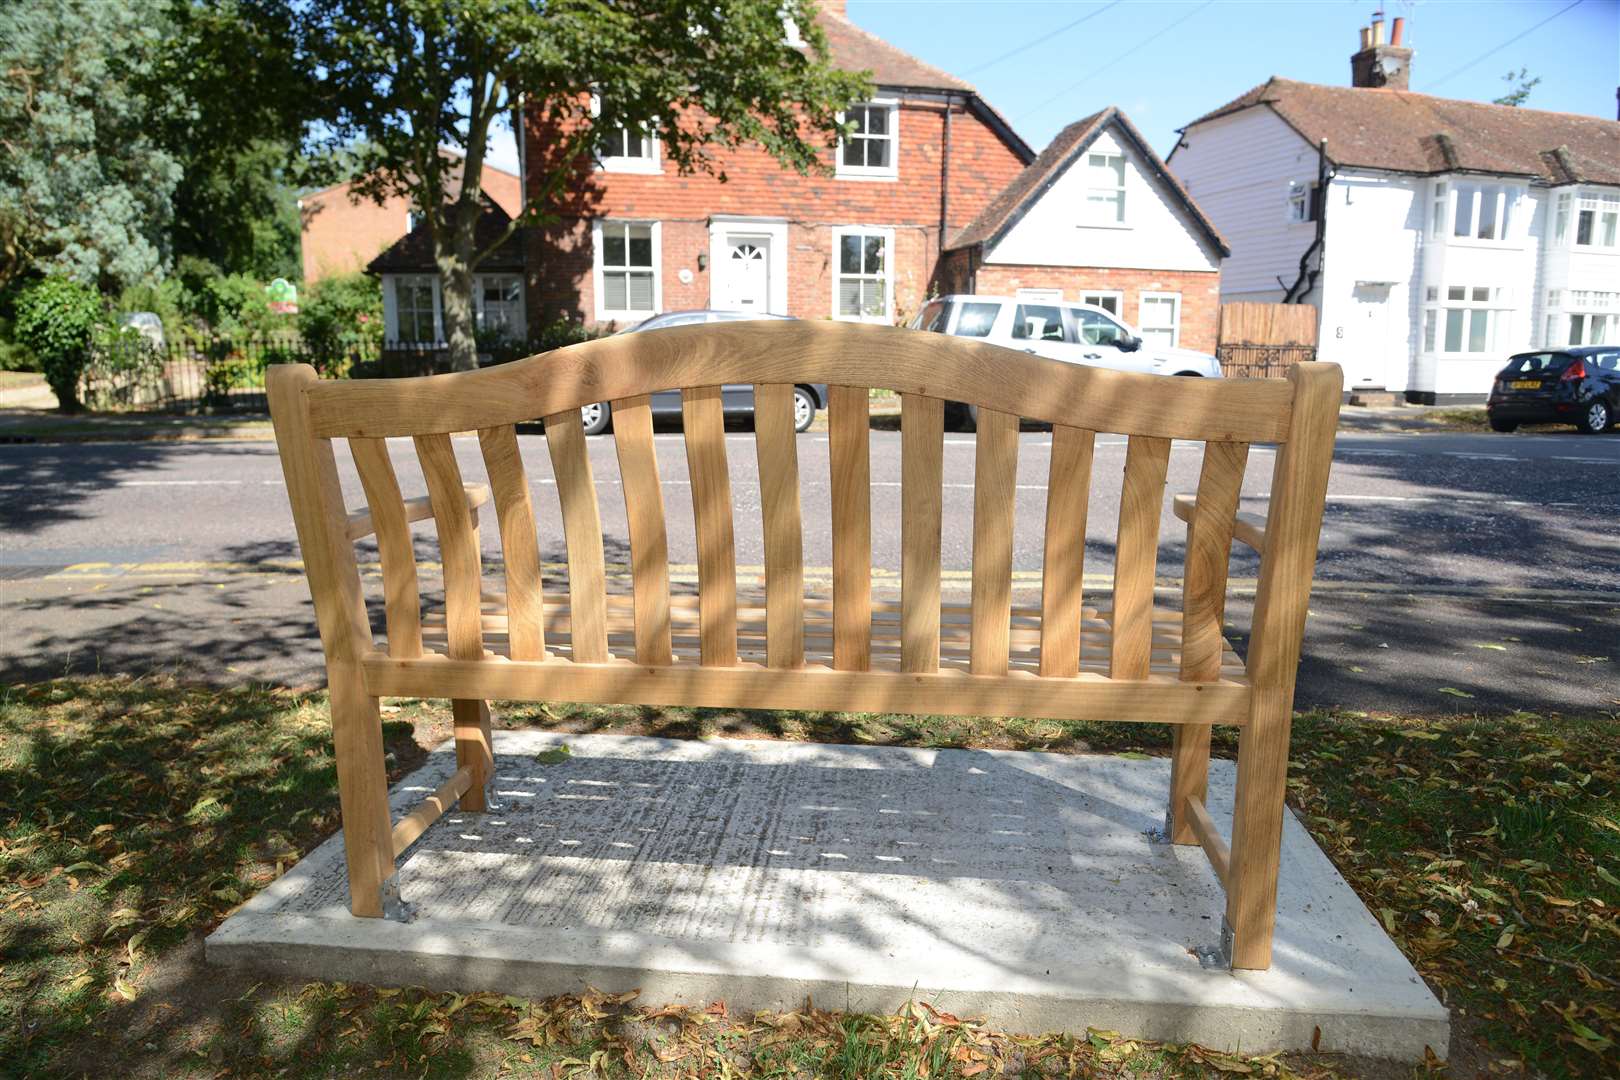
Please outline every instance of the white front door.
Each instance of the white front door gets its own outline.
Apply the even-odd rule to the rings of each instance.
[[[1353,304],[1347,336],[1346,369],[1353,386],[1370,387],[1386,387],[1389,360],[1388,317],[1391,286],[1375,283],[1362,283],[1355,286],[1353,292]]]
[[[721,309],[757,312],[768,312],[770,291],[771,237],[764,235],[733,235],[727,237],[720,274],[719,305]]]

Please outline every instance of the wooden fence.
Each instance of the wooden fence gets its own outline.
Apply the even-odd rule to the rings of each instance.
[[[1219,312],[1217,356],[1227,377],[1282,377],[1293,364],[1316,359],[1319,311],[1314,305],[1237,302],[1221,305]]]

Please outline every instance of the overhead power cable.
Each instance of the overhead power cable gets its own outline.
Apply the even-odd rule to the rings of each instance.
[[[1112,1],[1055,30],[1043,34],[963,73],[964,76],[971,76],[1057,37],[1118,5],[1123,0]]]
[[[1574,1],[1548,17],[1519,33],[1437,80],[1424,86],[1425,91],[1433,89],[1476,66],[1480,63],[1521,40],[1532,33],[1582,4],[1585,0]]]
[[[1067,96],[1084,84],[1111,69],[1213,5],[1214,0],[1207,0],[1203,4],[1167,25],[1129,49],[1115,56],[1111,62],[1099,68],[1094,69],[1083,78],[1020,114],[1015,120],[1023,120],[1056,101]]]

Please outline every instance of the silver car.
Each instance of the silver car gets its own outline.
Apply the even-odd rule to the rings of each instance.
[[[648,332],[678,326],[752,320],[787,320],[792,316],[740,311],[701,309],[658,314],[618,333],[624,334]],[[802,432],[810,427],[818,410],[826,407],[827,389],[826,384],[805,384],[795,387],[794,414],[796,430]],[[722,389],[722,406],[727,417],[752,417],[754,408],[753,384],[725,384]],[[601,434],[611,427],[611,407],[606,401],[584,406],[581,411],[585,433],[589,435]],[[677,389],[652,395],[651,408],[655,418],[678,418],[681,414],[681,394]]]

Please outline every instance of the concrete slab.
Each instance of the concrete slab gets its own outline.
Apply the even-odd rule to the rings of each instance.
[[[809,996],[824,1006],[891,1013],[913,995],[1015,1032],[1109,1028],[1135,1036],[1252,1052],[1309,1047],[1318,1028],[1320,1048],[1409,1060],[1448,1047],[1448,1015],[1293,815],[1286,822],[1275,965],[1263,974],[1205,969],[1194,951],[1218,943],[1224,896],[1201,850],[1153,842],[1169,781],[1168,761],[1026,753],[496,732],[498,811],[483,815],[447,814],[401,857],[399,878],[410,922],[350,918],[339,836],[329,840],[225,922],[206,942],[209,961],[313,978],[546,996],[593,986],[610,992],[641,987],[644,1002],[725,1002],[748,1009],[795,1009]],[[454,769],[449,745],[391,792],[396,816],[419,801]],[[1211,765],[1210,810],[1218,822],[1229,822],[1235,767],[1220,760]],[[539,765],[534,756],[565,741],[573,755],[561,764]]]

